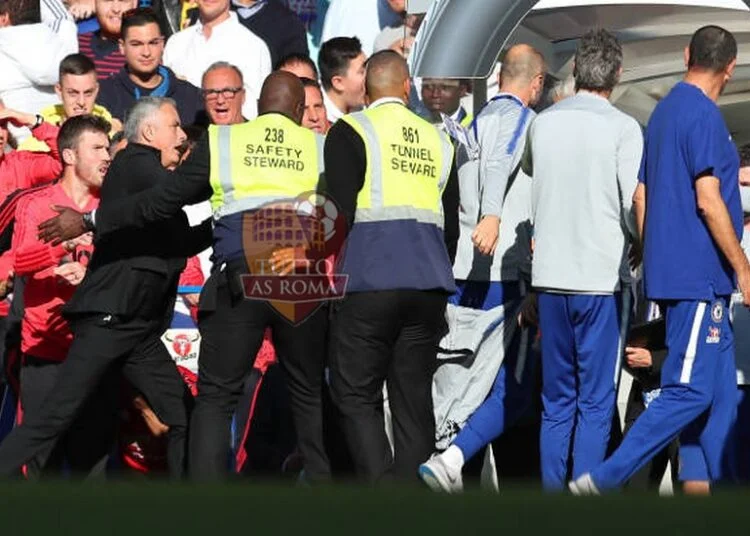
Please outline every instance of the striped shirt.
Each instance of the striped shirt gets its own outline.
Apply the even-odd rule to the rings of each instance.
[[[103,80],[118,72],[121,68],[125,66],[125,58],[119,49],[118,43],[102,37],[98,31],[78,35],[79,43],[79,51],[93,61],[96,67],[97,75],[98,80]]]

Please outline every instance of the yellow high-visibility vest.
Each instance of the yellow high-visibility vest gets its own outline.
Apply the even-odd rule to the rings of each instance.
[[[210,152],[210,182],[213,192],[210,201],[216,219],[229,215],[255,209],[274,201],[292,199],[307,191],[315,190],[323,167],[323,137],[308,129],[300,126],[281,114],[263,114],[256,119],[242,124],[210,126],[208,131]]]
[[[453,147],[448,137],[434,126],[410,111],[399,101],[389,99],[363,111],[342,117],[361,136],[365,143],[367,161],[364,184],[358,195],[354,223],[396,220],[411,220],[443,227],[442,193],[447,183],[453,159]]]

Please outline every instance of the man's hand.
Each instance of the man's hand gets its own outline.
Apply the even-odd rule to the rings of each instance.
[[[738,287],[743,297],[743,303],[746,307],[750,307],[750,270],[741,270],[737,275]]]
[[[60,245],[63,241],[76,238],[87,232],[83,219],[83,214],[73,209],[67,207],[56,205],[52,205],[52,210],[58,213],[58,215],[43,222],[38,226],[38,238],[45,243],[50,242],[54,245]]]
[[[159,437],[164,435],[169,431],[169,427],[160,421],[160,420],[146,401],[141,395],[136,395],[133,399],[133,407],[140,412],[143,419],[149,430],[154,437]]]
[[[278,275],[285,276],[299,268],[309,267],[311,262],[306,256],[304,247],[288,247],[275,250],[270,257],[271,269]]]
[[[407,36],[406,38],[399,39],[395,41],[391,44],[389,48],[396,52],[404,57],[408,56],[411,49],[415,40],[415,38],[411,36]]]
[[[55,268],[54,270],[54,274],[63,279],[71,285],[76,286],[81,282],[85,275],[87,268],[78,262],[69,262]]]
[[[626,347],[625,350],[627,364],[631,368],[647,368],[652,366],[652,359],[651,352],[645,348],[635,347]]]
[[[78,21],[89,18],[95,13],[95,4],[94,0],[67,0],[68,10],[76,21]]]
[[[17,127],[30,127],[36,124],[36,116],[32,114],[29,114],[6,108],[2,108],[0,111],[0,122],[6,121]]]
[[[477,225],[472,235],[472,241],[476,248],[484,255],[493,255],[497,244],[499,232],[500,219],[496,216],[492,216],[488,215],[483,217],[481,221]]]
[[[63,247],[66,251],[71,252],[75,251],[76,247],[81,246],[90,246],[93,242],[93,233],[89,232],[76,238],[63,242]]]
[[[538,316],[537,293],[531,293],[525,297],[520,309],[519,314],[517,318],[518,324],[521,328],[533,327],[538,325]]]
[[[190,307],[194,307],[198,305],[200,296],[200,293],[192,293],[190,294],[183,294],[182,297],[186,304]]]
[[[156,437],[160,437],[168,433],[169,427],[163,423],[159,419],[151,408],[147,408],[140,413],[152,435]]]

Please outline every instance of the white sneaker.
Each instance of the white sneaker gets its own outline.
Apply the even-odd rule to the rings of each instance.
[[[590,474],[591,473],[585,473],[575,480],[568,483],[569,490],[575,495],[579,496],[590,495],[601,495],[595,484]]]
[[[441,455],[435,455],[429,460],[419,466],[418,473],[420,477],[432,490],[437,492],[458,493],[463,491],[462,475],[460,469],[457,470],[447,464]]]

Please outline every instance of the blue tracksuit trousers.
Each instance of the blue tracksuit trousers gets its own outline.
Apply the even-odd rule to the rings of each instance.
[[[540,441],[542,481],[545,489],[553,491],[563,489],[570,474],[569,462],[572,458],[572,477],[576,478],[582,474],[590,471],[604,460],[609,439],[615,403],[623,345],[629,317],[629,293],[608,295],[563,294],[542,292],[539,296],[539,316],[541,335],[543,385],[542,389],[543,413]]]

